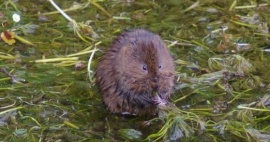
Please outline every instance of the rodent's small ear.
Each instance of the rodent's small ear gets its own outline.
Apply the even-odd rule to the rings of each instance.
[[[121,51],[122,53],[120,54],[126,55],[130,55],[131,54],[131,50],[129,49],[132,47],[127,46],[123,46]]]

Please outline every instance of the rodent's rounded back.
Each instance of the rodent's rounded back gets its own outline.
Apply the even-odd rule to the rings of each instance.
[[[113,42],[113,43],[103,56],[97,68],[96,76],[98,85],[103,98],[104,103],[111,112],[117,113],[142,114],[148,113],[152,114],[156,113],[157,107],[156,107],[158,99],[167,100],[172,92],[172,89],[174,85],[174,63],[169,51],[158,35],[143,29],[134,29],[136,30],[127,31],[117,37]]]

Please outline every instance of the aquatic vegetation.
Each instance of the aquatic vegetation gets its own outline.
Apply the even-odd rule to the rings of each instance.
[[[270,6],[268,0],[255,1],[233,0],[188,0],[148,1],[102,1],[92,0],[70,1],[18,1],[6,0],[0,6],[1,37],[0,44],[0,141],[155,141],[221,141],[270,141],[269,108],[270,104],[269,83],[270,72],[269,59],[269,43]],[[165,107],[160,107],[160,112],[158,116],[150,117],[126,117],[109,114],[103,106],[100,95],[94,82],[94,76],[97,63],[116,35],[126,29],[131,29],[137,27],[148,28],[162,37],[175,58],[177,81],[174,94],[171,99],[171,104]]]

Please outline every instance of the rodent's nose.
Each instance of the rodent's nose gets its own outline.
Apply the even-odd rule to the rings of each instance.
[[[157,91],[158,89],[158,85],[156,83],[153,87],[153,89]]]

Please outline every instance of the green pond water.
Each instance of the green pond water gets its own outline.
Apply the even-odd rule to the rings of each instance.
[[[33,1],[29,0],[22,1],[0,0],[0,21],[2,25],[0,32],[4,33],[13,31],[16,35],[14,44],[6,44],[1,34],[0,50],[0,141],[6,142],[13,141],[68,142],[87,141],[209,141],[270,141],[270,112],[269,73],[270,63],[270,36],[269,32],[270,18],[270,5],[268,0],[253,1],[237,0],[170,0],[166,1],[156,0],[145,1],[127,0],[83,0],[65,1],[55,0],[56,4],[78,24],[73,24],[56,10],[50,2],[46,0]],[[177,81],[171,101],[179,109],[170,111],[165,116],[137,117],[128,117],[112,114],[106,110],[94,81],[94,75],[97,63],[114,38],[126,29],[134,28],[146,28],[160,35],[170,50],[175,60]],[[16,22],[11,18],[14,13],[20,14],[20,21]],[[89,58],[95,48],[93,59],[89,63]]]

